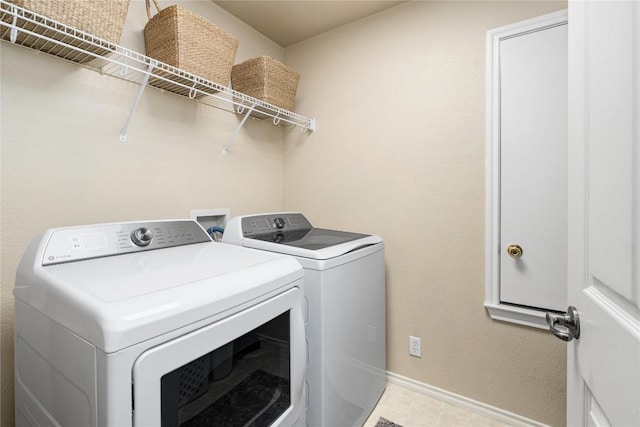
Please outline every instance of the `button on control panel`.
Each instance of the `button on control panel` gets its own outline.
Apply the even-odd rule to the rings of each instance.
[[[210,237],[195,220],[176,220],[174,221],[155,221],[96,225],[56,229],[52,230],[44,251],[42,265],[49,265],[115,255],[211,241]]]
[[[274,227],[278,229],[282,229],[284,228],[286,223],[283,217],[276,217],[273,221],[273,223]]]
[[[152,231],[145,227],[141,227],[131,232],[131,239],[134,244],[138,246],[146,246],[150,244],[153,238],[153,235]]]

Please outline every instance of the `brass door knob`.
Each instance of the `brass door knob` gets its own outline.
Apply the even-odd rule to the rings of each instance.
[[[512,244],[507,247],[507,252],[512,258],[516,259],[521,257],[523,253],[523,252],[522,248],[518,245],[514,244]]]

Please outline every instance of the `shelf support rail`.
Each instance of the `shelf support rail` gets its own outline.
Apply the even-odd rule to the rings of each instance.
[[[138,106],[145,88],[146,88],[149,78],[153,70],[157,65],[157,61],[151,60],[139,88],[137,96],[124,124],[120,132],[120,142],[127,142],[127,132],[134,113]]]
[[[254,110],[257,104],[256,100],[249,108],[241,121],[232,134],[230,135],[225,144],[222,151],[223,155],[225,155],[228,153],[228,149],[231,144],[246,121]],[[241,105],[238,111],[240,114],[244,110],[245,106]]]

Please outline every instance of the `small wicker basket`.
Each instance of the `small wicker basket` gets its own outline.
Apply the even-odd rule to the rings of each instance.
[[[287,110],[292,110],[297,90],[300,74],[271,57],[265,56],[260,57],[251,59],[233,66],[231,74],[232,88],[237,91]]]
[[[228,33],[202,17],[182,7],[175,5],[161,10],[156,0],[152,0],[159,13],[151,18],[150,1],[146,0],[147,12],[149,20],[144,29],[146,54],[150,57],[218,84],[225,86],[229,84],[231,70],[238,47],[238,40]]]
[[[8,0],[14,5],[27,9],[45,17],[81,31],[114,44],[119,43],[127,14],[130,0]],[[65,38],[63,34],[50,32],[49,36],[57,40],[62,40],[73,45],[100,55],[106,55],[110,50],[97,47],[85,42]],[[47,49],[48,53],[64,57],[73,61],[84,63],[95,58],[90,55],[81,54],[69,57],[69,49],[59,48]],[[43,32],[42,27],[26,22],[19,22],[17,25],[29,30]],[[27,34],[20,32],[18,38],[18,42],[27,37]],[[3,20],[7,20],[9,16],[3,16]]]

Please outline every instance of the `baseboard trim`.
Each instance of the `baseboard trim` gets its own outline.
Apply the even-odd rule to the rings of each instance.
[[[549,427],[541,423],[502,409],[450,392],[428,384],[417,381],[389,371],[387,371],[387,381],[414,391],[440,400],[461,408],[467,409],[509,424],[515,426],[528,427],[532,426],[539,427]]]

